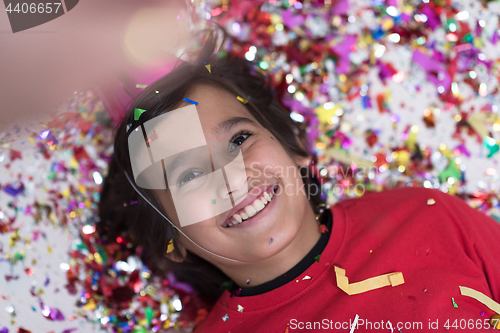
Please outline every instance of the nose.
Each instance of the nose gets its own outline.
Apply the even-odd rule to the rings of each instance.
[[[221,184],[218,189],[218,194],[220,198],[226,198],[230,197],[234,205],[235,205],[242,201],[246,196],[248,192],[248,183],[250,179],[251,175],[251,170],[246,168],[241,151],[240,151],[237,157],[227,164],[221,168],[224,176],[225,184]]]

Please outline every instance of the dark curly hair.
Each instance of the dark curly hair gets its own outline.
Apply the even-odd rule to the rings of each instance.
[[[195,85],[203,83],[212,85],[226,90],[235,96],[244,96],[249,102],[244,106],[257,120],[276,137],[290,156],[309,156],[303,127],[290,119],[290,113],[279,104],[269,81],[264,74],[254,69],[254,64],[242,58],[228,55],[224,56],[216,49],[218,44],[218,30],[205,31],[201,50],[195,53],[194,60],[182,62],[166,75],[147,87],[130,106],[121,124],[115,129],[114,152],[104,184],[99,205],[99,230],[109,241],[124,233],[131,241],[146,264],[154,271],[162,273],[168,271],[173,272],[177,279],[191,284],[201,296],[210,302],[215,302],[222,292],[220,285],[229,279],[223,272],[205,260],[188,251],[184,262],[174,262],[165,258],[165,253],[169,240],[173,238],[174,248],[174,255],[181,256],[178,247],[179,237],[172,227],[137,194],[127,180],[124,171],[132,175],[127,138],[127,125],[131,123],[130,132],[141,124],[163,113],[173,110]],[[164,211],[150,190],[142,190],[143,194],[160,209],[168,217],[169,213]],[[317,182],[306,168],[300,169],[305,184]],[[309,196],[313,211],[320,202],[319,196]],[[140,120],[134,120],[134,108],[148,110],[141,115]],[[205,64],[211,64],[211,73],[205,68]],[[136,205],[127,205],[131,201],[137,201]]]

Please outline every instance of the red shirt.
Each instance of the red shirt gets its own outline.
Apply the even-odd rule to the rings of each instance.
[[[494,312],[473,298],[461,295],[459,286],[465,286],[481,292],[500,303],[500,224],[470,207],[460,199],[436,190],[421,188],[400,188],[381,192],[366,193],[362,198],[346,200],[332,207],[333,225],[330,238],[319,259],[295,279],[271,291],[256,296],[230,297],[228,290],[221,296],[205,321],[195,332],[254,333],[266,332],[337,331],[349,332],[356,315],[360,317],[354,332],[391,332],[387,320],[396,332],[449,332],[443,326],[448,325],[450,331],[458,330],[477,331],[485,327]],[[337,287],[334,265],[343,268],[351,283],[394,272],[402,272],[405,283],[394,287],[388,286],[355,295],[349,295]],[[434,199],[435,204],[428,204],[428,199]],[[244,308],[239,313],[238,306]]]

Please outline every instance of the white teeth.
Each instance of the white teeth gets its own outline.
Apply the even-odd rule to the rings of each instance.
[[[233,220],[227,223],[227,228],[238,224],[252,217],[258,213],[256,212],[263,210],[266,204],[270,202],[274,195],[273,191],[269,192],[264,192],[262,196],[254,201],[253,203],[245,207],[239,214],[235,214],[232,216]]]
[[[255,210],[260,211],[265,207],[264,203],[258,199],[256,199],[253,203],[253,208],[255,208]]]
[[[250,217],[254,216],[257,212],[257,211],[253,206],[249,205],[245,207],[245,211],[249,217]]]

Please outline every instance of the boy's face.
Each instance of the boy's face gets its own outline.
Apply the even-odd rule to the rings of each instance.
[[[310,216],[312,211],[304,191],[302,179],[298,171],[298,167],[307,165],[308,158],[291,158],[279,141],[252,116],[241,102],[225,90],[207,85],[197,85],[186,98],[198,102],[197,109],[206,142],[231,142],[238,145],[242,152],[244,164],[244,175],[236,186],[231,186],[231,194],[234,199],[244,197],[242,201],[230,210],[211,218],[191,225],[181,226],[177,215],[172,197],[169,190],[156,190],[159,200],[170,219],[190,238],[200,246],[216,254],[243,262],[258,262],[272,257],[287,247],[297,238],[306,218]],[[227,265],[231,262],[209,254],[181,236],[183,247],[213,263]],[[197,176],[197,172],[185,175],[186,183]],[[220,196],[228,196],[228,189],[221,189]],[[195,199],[192,203],[192,209],[197,210],[197,203]],[[179,107],[187,106],[188,102],[183,102]],[[232,225],[235,221],[242,222]]]

